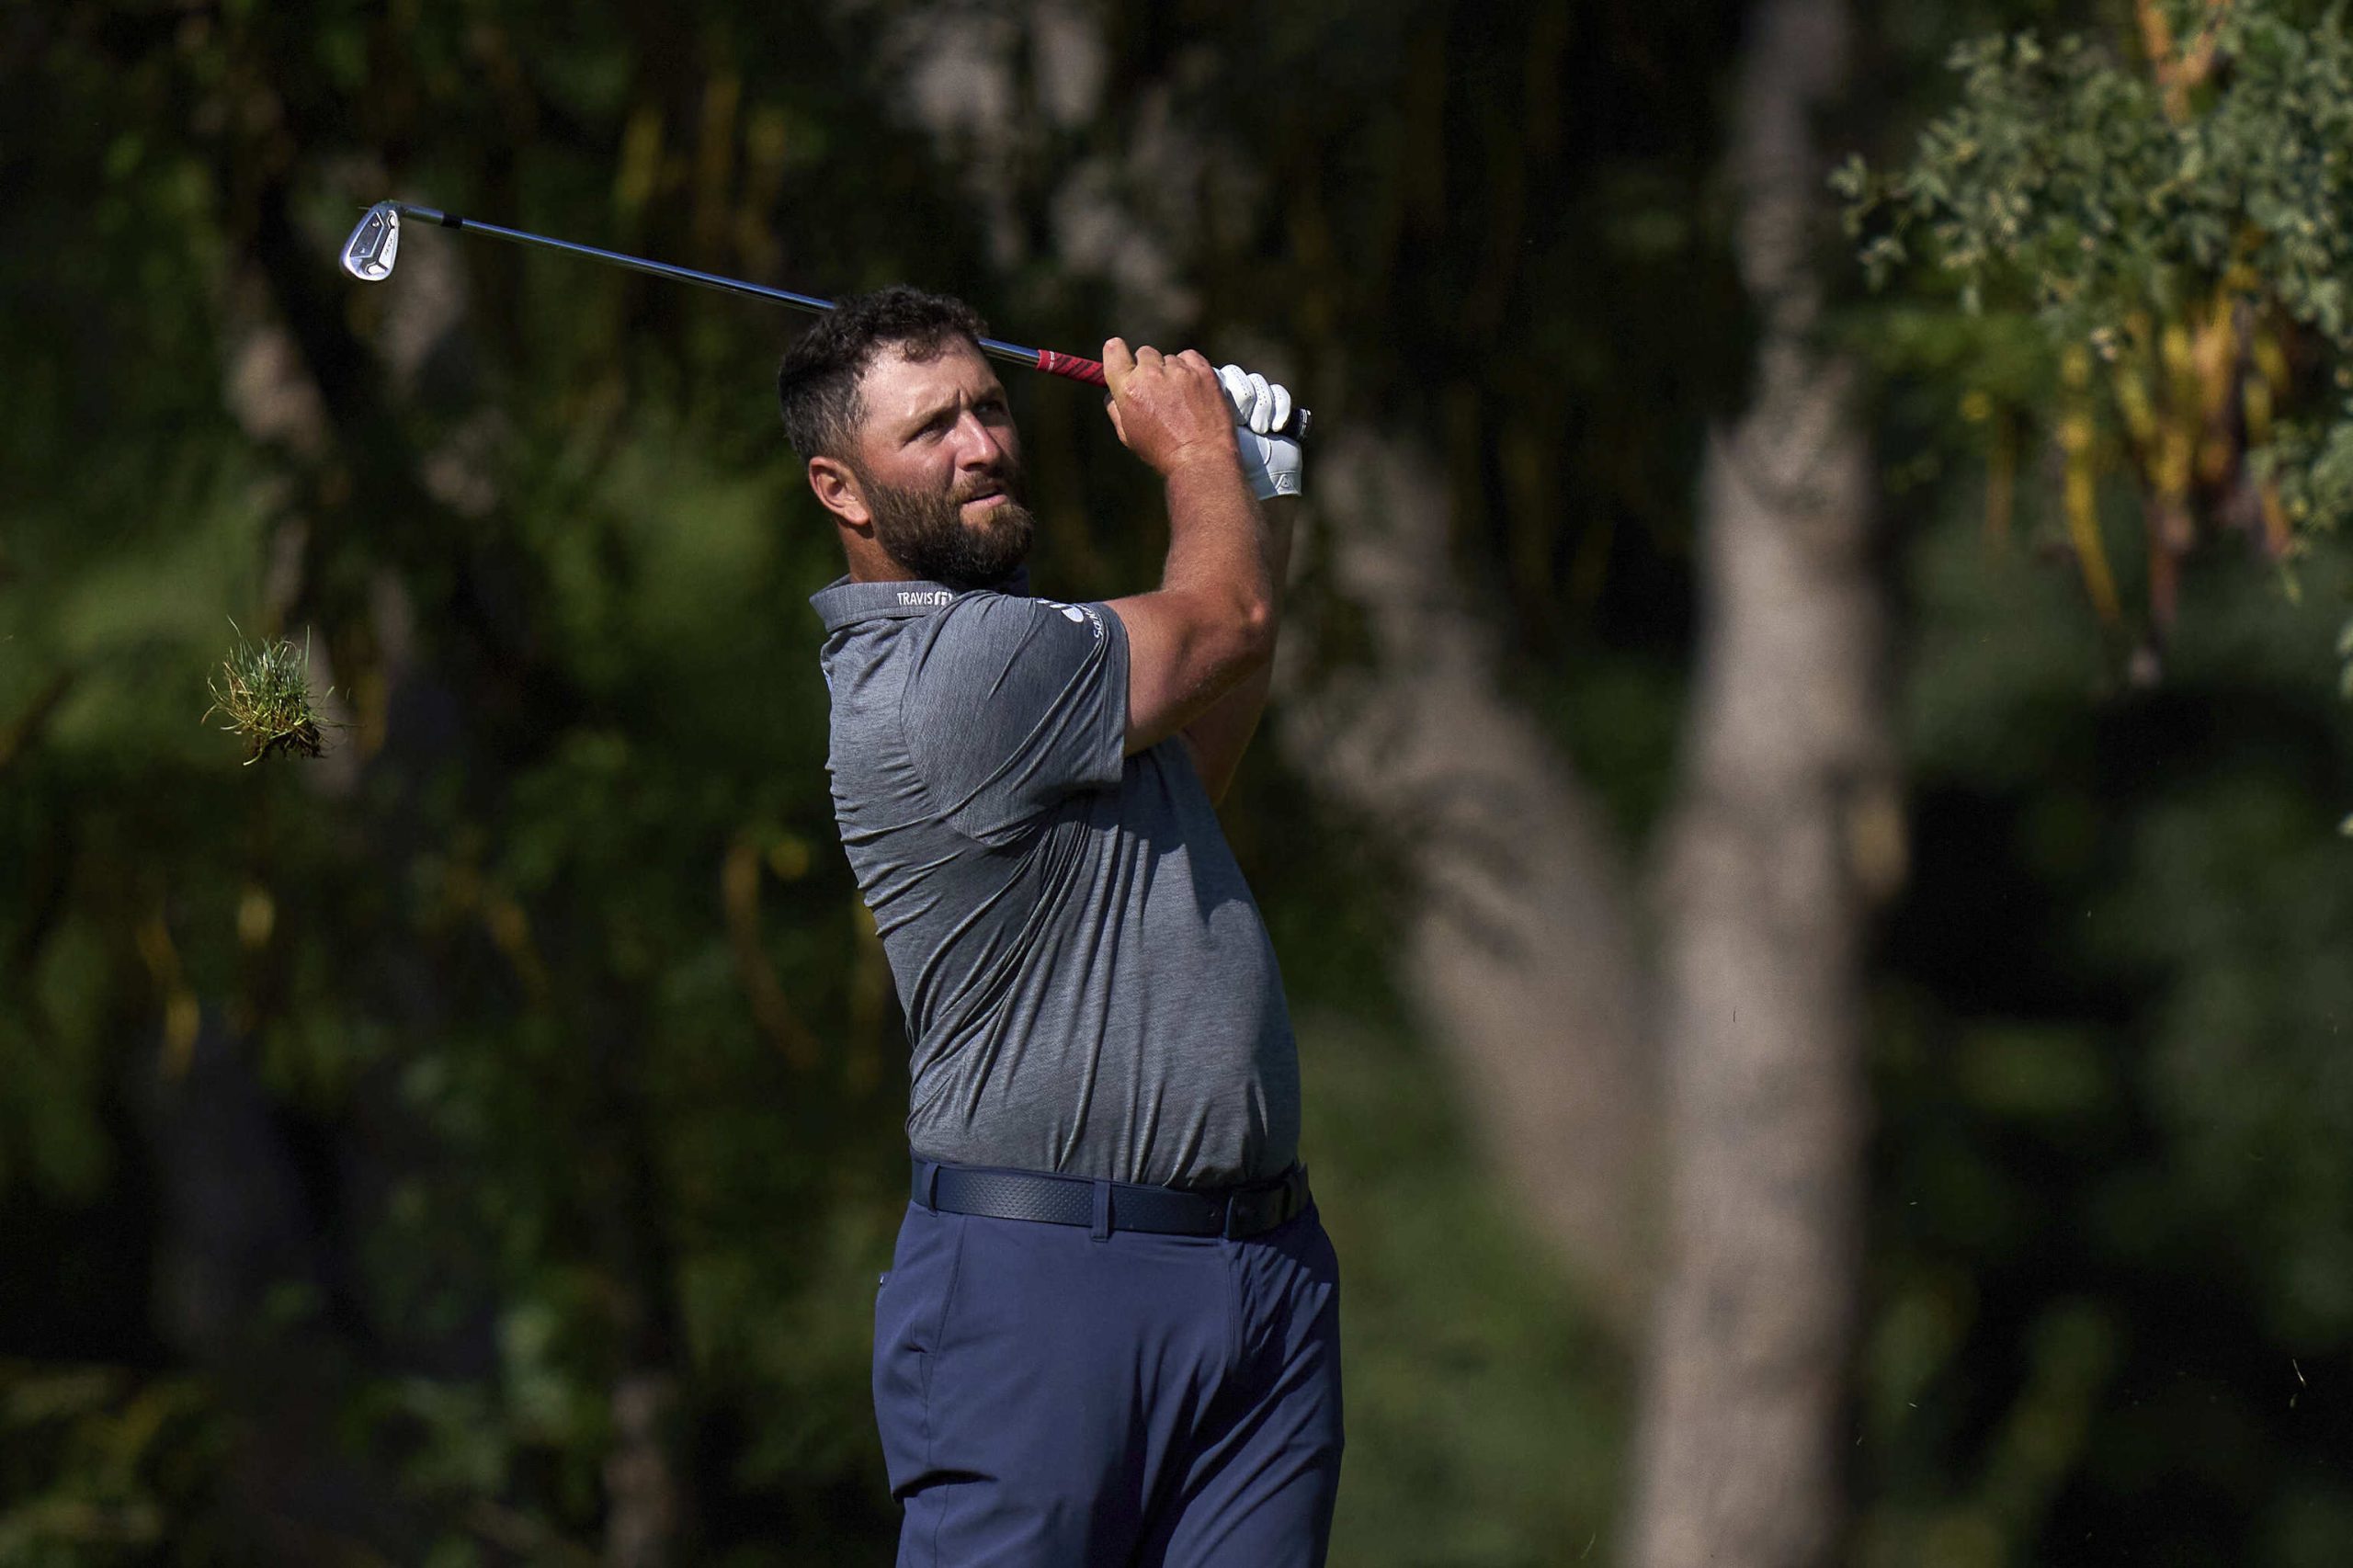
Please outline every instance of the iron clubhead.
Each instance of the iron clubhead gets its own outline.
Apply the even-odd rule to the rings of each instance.
[[[383,201],[369,207],[342,248],[340,263],[344,272],[363,282],[378,282],[391,277],[396,260],[400,237],[400,211],[391,201]]]

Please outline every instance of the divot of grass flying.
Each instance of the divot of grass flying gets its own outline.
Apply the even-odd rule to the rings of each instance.
[[[308,636],[301,647],[285,638],[248,641],[232,619],[240,642],[224,661],[220,675],[207,683],[214,702],[202,718],[207,722],[218,712],[231,721],[220,728],[244,736],[248,745],[247,766],[280,751],[317,758],[324,751],[324,732],[335,724],[322,714],[310,690]]]

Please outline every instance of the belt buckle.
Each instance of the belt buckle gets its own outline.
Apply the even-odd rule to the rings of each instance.
[[[1277,1227],[1305,1210],[1306,1173],[1303,1165],[1295,1165],[1281,1176],[1258,1186],[1230,1191],[1222,1202],[1219,1233],[1224,1240],[1240,1240]],[[1237,1231],[1242,1224],[1255,1227],[1245,1232]]]
[[[1244,1235],[1237,1233],[1237,1223],[1243,1219],[1245,1202],[1250,1195],[1242,1191],[1229,1193],[1222,1207],[1223,1211],[1220,1232],[1221,1239],[1230,1241],[1245,1239]]]
[[[1229,1194],[1224,1205],[1224,1222],[1221,1230],[1223,1240],[1238,1240],[1260,1233],[1280,1222],[1279,1217],[1270,1223],[1265,1221],[1268,1204],[1273,1205],[1279,1215],[1289,1189],[1287,1183],[1273,1186],[1241,1189]]]

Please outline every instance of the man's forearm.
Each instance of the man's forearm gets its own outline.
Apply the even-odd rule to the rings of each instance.
[[[1275,636],[1279,631],[1293,529],[1294,502],[1287,498],[1259,503],[1264,520],[1263,558],[1270,615],[1265,660],[1182,732],[1191,750],[1198,772],[1213,804],[1222,801],[1259,722],[1271,686]]]
[[[1213,373],[1194,351],[1165,358],[1146,347],[1131,357],[1123,341],[1113,337],[1104,345],[1109,415],[1122,440],[1163,477],[1169,514],[1170,547],[1159,588],[1110,602],[1127,632],[1129,681],[1125,752],[1132,756],[1173,736],[1183,736],[1215,793],[1222,794],[1264,705],[1290,545],[1290,519],[1269,515],[1256,497],[1298,491],[1297,441],[1265,434],[1290,411],[1288,391],[1232,367]]]
[[[1195,597],[1231,608],[1250,619],[1271,616],[1280,584],[1269,572],[1271,521],[1243,483],[1237,464],[1207,460],[1176,469],[1165,479],[1171,539],[1160,589]]]
[[[1277,589],[1268,572],[1267,519],[1230,457],[1222,463],[1207,459],[1173,468],[1165,478],[1171,539],[1160,585],[1152,594],[1113,602],[1130,631],[1130,722],[1126,744],[1131,755],[1173,734],[1183,735],[1271,657]]]

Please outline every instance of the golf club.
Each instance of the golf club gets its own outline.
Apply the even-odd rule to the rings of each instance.
[[[369,206],[344,245],[340,263],[347,274],[362,282],[381,282],[391,276],[397,258],[404,216],[426,223],[601,261],[644,273],[818,313],[835,308],[831,301],[470,219],[415,204],[387,200]],[[1097,360],[984,337],[978,342],[985,355],[1098,386],[1105,385],[1104,367]],[[1294,406],[1288,420],[1274,433],[1303,440],[1313,422],[1309,410]]]

